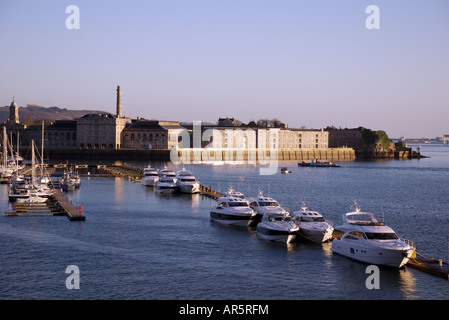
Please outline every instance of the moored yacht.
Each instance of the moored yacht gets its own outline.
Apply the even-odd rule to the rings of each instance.
[[[162,193],[173,193],[178,191],[178,187],[176,183],[176,179],[171,176],[160,176],[158,180],[155,185],[156,189],[157,192]]]
[[[271,213],[269,212],[264,214],[262,219],[257,226],[257,235],[261,238],[267,240],[288,243],[292,242],[296,238],[297,232],[299,229],[297,225],[292,221],[290,216],[286,212],[285,214],[279,213]]]
[[[192,172],[183,168],[183,169],[177,172],[176,175],[176,179],[177,179],[176,183],[180,192],[185,193],[199,193],[200,184],[196,179]]]
[[[299,211],[295,211],[291,213],[292,218],[295,223],[299,229],[298,234],[304,239],[320,243],[332,240],[333,232],[333,228],[331,222],[324,219],[323,215],[316,211],[312,211],[307,208],[303,202]]]
[[[18,203],[44,203],[48,201],[49,199],[50,198],[46,197],[40,195],[36,192],[30,192],[28,197],[24,198],[17,198],[16,201]]]
[[[150,166],[149,166],[145,168],[144,167],[143,176],[141,180],[141,184],[147,186],[152,186],[154,187],[156,183],[159,179],[159,175],[158,170]]]
[[[251,217],[254,212],[251,208],[246,200],[236,197],[230,196],[218,198],[218,205],[210,211],[210,216],[211,220],[215,221],[222,224],[240,226],[246,227]]]
[[[61,181],[60,182],[61,188],[65,191],[71,191],[75,189],[79,189],[81,185],[81,180],[78,172],[76,172],[71,170],[69,171],[64,171],[63,177]]]
[[[176,174],[174,170],[170,169],[168,169],[166,165],[164,165],[164,169],[160,170],[159,174],[160,178],[162,176],[166,176],[171,177],[175,179],[176,179]]]
[[[355,202],[355,210],[347,213],[343,214],[343,224],[334,228],[344,233],[340,239],[334,239],[331,250],[335,253],[368,264],[380,265],[397,268],[404,266],[415,253],[415,246],[412,241],[399,238],[392,228],[377,220],[372,213],[362,212]]]
[[[254,210],[254,214],[253,214],[249,223],[249,227],[255,227],[261,221],[264,214],[269,213],[285,214],[288,212],[283,208],[281,207],[277,201],[270,197],[265,197],[259,188],[258,196],[253,198],[249,198],[249,203],[250,207]]]
[[[226,196],[231,197],[239,198],[243,200],[245,200],[245,198],[244,194],[238,191],[235,191],[233,187],[231,186],[230,186],[225,194]]]

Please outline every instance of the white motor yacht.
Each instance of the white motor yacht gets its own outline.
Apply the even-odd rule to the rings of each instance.
[[[169,177],[173,178],[176,183],[176,174],[174,170],[170,169],[169,169],[165,166],[164,165],[164,169],[160,170],[159,175],[159,177]]]
[[[318,212],[309,210],[308,209],[303,202],[300,210],[291,213],[292,218],[295,223],[299,228],[299,235],[303,238],[311,241],[320,243],[332,240],[333,232],[334,230],[330,221],[326,221],[322,215]]]
[[[63,177],[60,183],[61,184],[61,188],[65,191],[71,191],[75,189],[79,189],[81,185],[81,180],[78,172],[75,172],[71,170],[69,171],[64,171]]]
[[[183,169],[177,172],[176,176],[177,180],[176,183],[180,192],[183,193],[191,193],[191,194],[200,192],[200,184],[196,179],[192,172],[183,168]]]
[[[372,213],[363,212],[355,205],[355,210],[351,212],[343,214],[343,224],[334,228],[344,233],[340,239],[334,239],[331,250],[333,252],[364,263],[399,268],[405,265],[414,254],[415,250],[415,246],[412,241],[399,238],[392,228],[377,220]]]
[[[160,193],[173,193],[178,191],[178,187],[176,183],[176,179],[171,176],[160,176],[155,186],[156,187],[156,191]]]
[[[249,225],[251,227],[255,227],[261,221],[264,214],[269,213],[285,214],[288,212],[283,208],[281,207],[277,201],[270,197],[263,196],[263,193],[260,189],[257,197],[251,198],[249,200],[249,205],[255,212],[251,218]]]
[[[257,235],[261,238],[267,240],[288,243],[292,242],[296,237],[299,228],[292,220],[288,213],[284,214],[278,213],[265,213],[261,221],[257,226]]]
[[[143,176],[141,180],[141,184],[146,186],[150,186],[154,187],[156,183],[159,179],[159,175],[158,170],[150,166],[149,166],[145,168],[144,167]]]
[[[235,191],[232,186],[230,186],[225,194],[226,196],[231,197],[239,198],[245,200],[246,200],[244,194],[238,191]]]
[[[44,203],[48,201],[49,200],[48,197],[44,197],[40,196],[37,192],[30,192],[28,197],[24,198],[18,198],[17,197],[16,202],[21,203]]]
[[[246,200],[236,197],[229,196],[218,198],[218,205],[210,211],[210,216],[211,220],[224,224],[229,225],[233,225],[247,227],[250,219],[254,212],[251,208]]]

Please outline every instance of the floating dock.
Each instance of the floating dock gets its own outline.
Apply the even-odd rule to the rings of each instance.
[[[211,198],[215,200],[221,197],[223,197],[226,195],[224,194],[214,190],[210,187],[205,187],[202,185],[200,185],[200,194],[201,194],[207,197]]]
[[[406,266],[432,274],[439,277],[449,279],[449,267],[447,262],[445,262],[441,259],[434,259],[426,257],[416,253],[416,258],[410,259]]]
[[[69,219],[69,220],[74,221],[81,221],[86,219],[85,215],[82,212],[82,207],[76,208],[75,207],[69,199],[65,196],[61,190],[55,190],[53,197],[56,202],[65,213]]]
[[[15,211],[8,211],[4,213],[9,216],[32,215],[57,215],[55,216],[66,215],[70,221],[82,221],[86,219],[85,215],[82,212],[82,207],[76,208],[67,197],[63,194],[61,190],[55,190],[52,197],[45,202],[41,203],[17,202],[13,202],[12,205]]]
[[[138,168],[129,166],[97,166],[97,168],[100,172],[108,174],[114,176],[124,177],[135,182],[140,182],[142,177],[143,177],[143,169]]]

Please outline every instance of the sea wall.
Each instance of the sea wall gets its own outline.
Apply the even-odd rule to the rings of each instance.
[[[89,161],[101,161],[105,162],[112,161],[167,161],[179,159],[184,162],[191,161],[205,162],[210,161],[240,161],[251,162],[275,159],[271,154],[269,149],[265,151],[259,150],[243,150],[229,149],[215,150],[204,148],[202,149],[184,149],[176,151],[172,154],[169,150],[135,150],[93,149],[46,149],[44,152],[44,159],[63,161],[72,161],[76,160]],[[334,161],[352,161],[356,159],[355,149],[350,148],[331,148],[327,149],[283,149],[277,150],[277,160],[309,160],[314,159]],[[20,151],[24,158],[30,159],[30,149]],[[175,157],[172,160],[171,156]]]

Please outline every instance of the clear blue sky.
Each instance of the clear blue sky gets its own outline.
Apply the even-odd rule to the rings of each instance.
[[[333,125],[341,128],[363,126],[377,130],[385,130],[390,137],[434,137],[449,133],[449,0],[412,1],[316,0],[219,0],[95,1],[43,1],[1,0],[0,5],[0,106],[9,105],[14,95],[19,106],[34,104],[72,109],[102,110],[115,113],[116,85],[122,86],[123,115],[133,118],[140,117],[166,120],[215,122],[220,117],[234,117],[244,122],[266,118],[277,118],[293,127],[319,128]],[[365,27],[366,7],[373,4],[380,8],[380,30],[369,30]],[[73,4],[80,8],[80,30],[66,29],[66,7]]]

